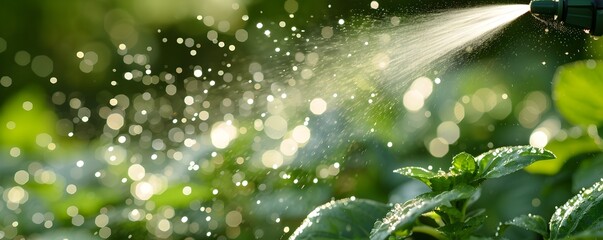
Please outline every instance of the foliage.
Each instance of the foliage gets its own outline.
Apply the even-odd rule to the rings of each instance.
[[[515,218],[509,221],[505,222],[500,225],[496,234],[497,237],[502,235],[509,226],[513,226],[521,228],[535,232],[539,234],[548,240],[549,235],[548,231],[548,227],[545,219],[540,216],[536,215],[529,214],[527,215],[523,215]]]
[[[512,173],[540,160],[553,159],[534,164],[529,168],[533,171],[541,167],[549,174],[558,172],[568,159],[577,157],[584,153],[599,152],[601,148],[601,138],[597,131],[603,124],[603,100],[598,91],[603,88],[603,75],[597,69],[602,63],[590,60],[575,63],[559,68],[555,82],[554,91],[555,101],[560,111],[569,121],[579,125],[573,129],[583,129],[587,134],[577,138],[551,141],[550,146],[559,151],[563,157],[555,157],[550,151],[525,146],[494,149],[475,158],[469,154],[462,153],[455,156],[448,172],[440,170],[435,172],[419,167],[406,167],[396,170],[397,173],[414,178],[426,184],[433,191],[418,196],[402,204],[396,203],[384,219],[377,220],[371,234],[362,237],[374,239],[385,239],[391,236],[398,238],[427,235],[437,239],[459,239],[480,238],[473,235],[474,231],[482,226],[485,216],[485,211],[481,209],[467,215],[466,211],[473,199],[478,198],[480,185],[485,179],[501,177]],[[574,176],[574,189],[585,186],[590,182],[596,182],[590,187],[582,190],[563,205],[558,207],[548,222],[541,216],[529,214],[520,216],[500,224],[494,238],[502,238],[506,230],[512,226],[535,232],[545,239],[597,239],[603,237],[603,194],[603,181],[596,170],[600,163],[601,153],[598,157],[585,159]],[[315,231],[310,227],[301,228],[296,231],[307,232]]]
[[[500,177],[515,172],[532,163],[539,160],[555,158],[555,156],[549,151],[528,146],[519,146],[515,147],[506,147],[495,149],[475,157],[465,153],[456,155],[448,172],[440,170],[436,172],[417,167],[407,167],[396,170],[400,174],[418,179],[430,187],[432,191],[418,196],[404,203],[396,203],[383,219],[374,218],[375,224],[370,234],[370,239],[384,239],[389,236],[406,237],[418,234],[426,234],[438,239],[468,239],[481,225],[485,216],[485,211],[479,209],[467,212],[469,205],[479,197],[479,189],[482,182],[487,179]],[[295,233],[312,234],[320,228],[320,224],[310,225],[304,224]],[[319,207],[308,217],[338,214],[337,206],[333,206],[323,213]],[[331,228],[333,234],[345,230],[341,228]],[[360,237],[368,238],[368,234]],[[325,230],[321,228],[321,232]]]
[[[419,231],[415,229],[411,230],[414,226],[414,221],[420,217],[425,212],[431,211],[440,206],[446,205],[448,203],[470,198],[475,193],[476,188],[465,185],[460,185],[448,191],[426,193],[419,196],[402,204],[396,204],[386,217],[381,220],[376,222],[371,234],[371,239],[383,239],[395,232],[399,235],[410,235],[414,231]],[[459,212],[455,209],[440,208],[443,213],[437,217],[442,217],[446,215],[453,216],[458,216]],[[425,226],[430,231],[429,227]]]
[[[514,219],[501,225],[500,231],[497,234],[498,237],[505,230],[507,226],[515,226],[536,232],[544,237],[544,239],[595,239],[603,237],[603,216],[600,215],[603,210],[603,179],[591,187],[582,191],[568,201],[562,206],[557,208],[548,225],[548,229],[542,217],[533,215],[523,216]]]
[[[369,200],[359,199],[342,199],[344,200],[333,201],[316,208],[313,212],[309,214],[307,219],[303,222],[301,227],[295,231],[291,238],[298,239],[356,239],[364,237],[371,231],[374,221],[383,217],[391,208],[385,204]],[[303,229],[312,228],[312,231],[307,231]]]
[[[291,239],[309,239],[314,236],[323,239],[338,239],[350,229],[360,229],[355,234],[346,236],[346,239],[369,238],[375,240],[391,237],[404,238],[422,234],[438,239],[463,239],[478,238],[474,233],[482,224],[486,216],[484,210],[480,209],[467,213],[467,209],[472,202],[472,196],[479,195],[478,189],[483,179],[503,176],[518,170],[535,161],[556,157],[549,151],[526,146],[498,148],[474,158],[465,152],[455,156],[448,172],[440,171],[436,173],[425,169],[414,167],[401,168],[395,172],[418,179],[428,185],[433,191],[418,196],[404,203],[396,203],[384,218],[370,209],[376,204],[367,200],[352,201],[355,210],[351,211],[347,200],[327,204],[314,210],[295,232]],[[600,214],[603,210],[603,179],[591,187],[582,191],[556,210],[548,225],[542,217],[535,215],[523,215],[501,224],[496,233],[496,238],[500,238],[509,226],[513,226],[536,232],[546,239],[579,239],[601,237],[603,232],[603,218]],[[361,230],[366,228],[366,221],[376,221],[371,232]],[[357,223],[354,219],[363,219],[362,225]],[[380,210],[388,208],[381,206]],[[365,212],[376,213],[370,215]],[[345,224],[341,224],[343,218]]]
[[[603,212],[603,180],[581,192],[556,210],[550,221],[550,239],[555,239],[572,238],[573,235],[579,235],[583,237],[590,235],[593,237],[597,237],[603,229],[603,217],[600,212]]]

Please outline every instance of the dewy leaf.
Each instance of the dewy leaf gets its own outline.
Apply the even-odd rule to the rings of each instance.
[[[549,234],[547,226],[547,222],[541,216],[528,214],[529,215],[523,215],[515,218],[500,225],[496,234],[496,238],[500,238],[506,229],[510,226],[514,226],[538,233],[539,234],[545,238],[543,239],[548,239]]]
[[[476,162],[473,156],[467,153],[463,152],[453,157],[452,166],[450,170],[455,173],[467,173],[474,174],[477,167]]]
[[[554,81],[553,88],[553,98],[558,109],[563,116],[572,123],[582,125],[588,125],[592,124],[599,125],[603,124],[603,95],[600,93],[603,88],[603,61],[587,60],[585,61],[580,61],[565,65],[558,68]]]
[[[297,239],[320,239],[324,240],[335,239],[367,239],[375,222],[384,217],[391,207],[384,204],[369,200],[355,199],[357,200],[347,199],[341,199],[343,200],[333,201],[318,207],[311,212],[303,222],[301,226],[294,232],[290,239],[292,240]]]
[[[551,218],[549,225],[550,231],[550,239],[552,240],[570,237],[575,234],[579,234],[586,231],[596,232],[600,232],[603,228],[603,179],[591,187],[582,191],[577,195],[572,198],[562,206],[557,209]]]
[[[550,151],[530,146],[515,146],[513,147],[503,147],[491,150],[476,157],[478,168],[476,179],[497,178],[517,171],[539,160],[552,159],[556,156]]]
[[[435,173],[431,171],[418,167],[405,167],[393,171],[403,175],[411,177],[421,181],[431,188],[431,190],[437,192],[450,190],[454,185],[459,183],[464,184],[471,182],[462,177],[471,178],[471,176],[467,177],[463,175],[459,174],[460,175],[449,174],[442,171]]]
[[[438,175],[437,174],[433,172],[423,168],[417,167],[406,167],[395,170],[394,172],[410,177],[417,179],[424,183],[428,186],[431,187],[432,183],[431,184],[431,179],[436,177]]]
[[[462,199],[466,199],[472,196],[475,191],[475,188],[465,185],[461,185],[449,191],[441,192],[432,192],[421,195],[402,204],[395,204],[392,210],[380,221],[376,222],[374,227],[371,232],[370,239],[375,240],[380,240],[384,239],[397,230],[410,229],[413,225],[416,219],[422,214],[433,210],[437,207],[441,205],[447,204],[451,201]]]

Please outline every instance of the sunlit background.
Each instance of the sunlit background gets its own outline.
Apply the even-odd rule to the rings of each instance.
[[[552,141],[584,136],[584,131],[568,124],[555,110],[551,96],[551,84],[556,67],[569,62],[603,56],[603,44],[580,31],[543,23],[521,11],[494,30],[484,29],[492,24],[456,31],[428,21],[442,12],[451,12],[449,20],[487,12],[463,10],[475,7],[528,2],[457,1],[236,0],[67,1],[5,1],[0,4],[0,134],[0,239],[286,239],[312,209],[330,200],[354,196],[385,202],[401,202],[427,190],[391,171],[409,165],[447,169],[452,156],[462,151],[476,154],[500,146],[529,144],[543,148]],[[492,232],[497,223],[528,212],[548,215],[577,190],[557,176],[564,161],[549,161],[507,178],[489,182],[478,205],[492,207],[484,232]],[[509,233],[519,239],[530,235],[522,231]],[[424,38],[443,32],[439,39]]]

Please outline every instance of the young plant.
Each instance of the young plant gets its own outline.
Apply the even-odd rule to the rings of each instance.
[[[515,172],[538,160],[555,158],[552,153],[544,150],[528,146],[498,148],[482,154],[475,158],[467,153],[462,153],[455,156],[452,161],[452,165],[448,172],[441,171],[435,172],[416,167],[408,167],[395,170],[400,174],[420,180],[431,188],[432,192],[421,195],[403,204],[395,204],[393,208],[383,220],[377,222],[371,233],[371,239],[383,239],[393,234],[397,237],[406,237],[418,232],[429,235],[438,239],[467,239],[475,230],[481,226],[485,218],[485,211],[481,209],[467,212],[468,206],[480,197],[479,187],[483,181],[489,178],[497,178]]]
[[[598,168],[603,165],[603,141],[601,135],[603,131],[603,99],[599,91],[603,88],[603,61],[587,60],[564,65],[558,69],[553,86],[553,99],[558,110],[564,118],[575,125],[572,129],[581,129],[584,134],[578,138],[555,137],[545,146],[557,152],[558,158],[548,151],[531,147],[508,147],[496,149],[475,157],[465,153],[455,156],[448,172],[440,171],[434,172],[422,168],[410,167],[399,169],[395,172],[420,180],[431,188],[432,192],[423,194],[406,202],[387,205],[367,200],[345,199],[326,204],[314,210],[292,236],[291,239],[380,239],[405,238],[422,239],[431,237],[437,239],[501,239],[508,227],[513,226],[536,232],[546,240],[569,239],[603,239],[603,179]],[[560,171],[567,160],[587,153],[592,154],[581,158],[580,167],[573,177],[573,188],[587,186],[597,179],[602,178],[589,188],[585,188],[562,206],[558,207],[548,223],[544,218],[536,215],[523,215],[501,224],[492,238],[471,235],[483,224],[486,215],[483,209],[468,211],[468,207],[480,196],[480,185],[485,179],[501,177],[523,168],[538,160],[555,159],[536,163],[527,169],[531,172],[554,174]],[[565,135],[569,131],[558,131]]]
[[[396,170],[400,174],[420,180],[431,188],[432,192],[425,193],[404,203],[397,203],[392,206],[372,201],[353,198],[330,202],[313,210],[291,237],[291,239],[402,239],[410,237],[414,239],[501,239],[506,229],[511,226],[518,227],[538,233],[546,240],[569,239],[603,239],[603,178],[588,189],[584,189],[562,206],[558,208],[548,223],[540,216],[528,214],[520,216],[501,224],[493,237],[480,237],[472,234],[481,227],[486,217],[484,208],[468,211],[468,207],[480,197],[480,184],[486,179],[499,177],[515,172],[536,161],[555,158],[551,151],[527,146],[515,146],[495,149],[475,157],[465,153],[454,156],[449,172],[439,171],[435,172],[416,167],[407,167]]]
[[[418,196],[404,203],[397,203],[392,206],[367,200],[355,199],[346,199],[332,202],[319,207],[309,214],[302,224],[292,235],[290,239],[376,239],[416,237],[429,237],[437,239],[470,239],[472,235],[483,223],[486,217],[484,209],[469,210],[469,206],[480,197],[480,185],[486,179],[504,176],[519,170],[539,160],[556,158],[553,154],[547,150],[526,146],[515,146],[495,149],[475,157],[467,153],[462,153],[455,156],[448,172],[440,170],[436,172],[417,167],[407,167],[396,170],[397,173],[417,179],[427,185],[432,191]],[[514,224],[509,223],[503,227]],[[527,224],[532,222],[523,221]]]

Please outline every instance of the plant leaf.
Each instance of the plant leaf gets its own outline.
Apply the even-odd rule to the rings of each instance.
[[[422,214],[433,210],[438,206],[450,203],[452,201],[462,199],[466,199],[472,196],[475,191],[475,188],[467,185],[461,185],[449,191],[441,192],[432,192],[421,195],[402,204],[395,204],[392,210],[380,221],[376,222],[374,227],[371,232],[370,239],[375,240],[379,240],[387,238],[389,235],[398,230],[402,230],[411,228],[418,217]]]
[[[474,174],[477,168],[477,165],[475,160],[473,156],[467,153],[463,152],[453,157],[451,172],[459,174],[464,173]]]
[[[601,95],[601,89],[603,89],[603,61],[586,60],[588,61],[579,61],[559,67],[555,76],[553,87],[553,97],[558,110],[566,119],[575,124],[580,125],[588,125],[592,124],[599,125],[603,124],[603,95]]]
[[[431,188],[432,184],[431,179],[432,179],[438,176],[437,173],[428,170],[420,167],[406,167],[395,170],[394,172],[401,174],[405,176],[411,177],[421,181]]]
[[[500,238],[509,226],[514,226],[538,233],[544,237],[544,239],[548,239],[549,235],[547,224],[546,220],[540,216],[528,214],[529,215],[523,215],[515,218],[500,225],[496,234],[497,238]]]
[[[437,173],[418,167],[405,167],[393,171],[416,179],[426,184],[433,192],[447,191],[453,188],[457,185],[467,184],[471,183],[473,179],[473,175],[465,172],[461,173],[456,173],[450,172],[448,173],[441,171]]]
[[[596,183],[591,187],[582,191],[577,195],[572,198],[562,206],[557,209],[551,218],[549,225],[550,231],[550,239],[561,239],[586,231],[596,231],[601,232],[603,229],[603,205],[603,180]]]
[[[354,200],[348,199],[344,199],[336,201],[332,201],[316,208],[310,213],[299,228],[295,230],[290,240],[299,239],[321,239],[325,240],[332,239],[367,239],[374,224],[378,220],[384,217],[390,208],[388,205],[369,200],[359,199]]]
[[[550,151],[530,146],[516,146],[512,147],[503,147],[491,150],[478,156],[476,159],[478,163],[478,172],[476,178],[477,179],[497,178],[517,171],[529,165],[538,160],[551,159],[555,158],[555,155]]]

